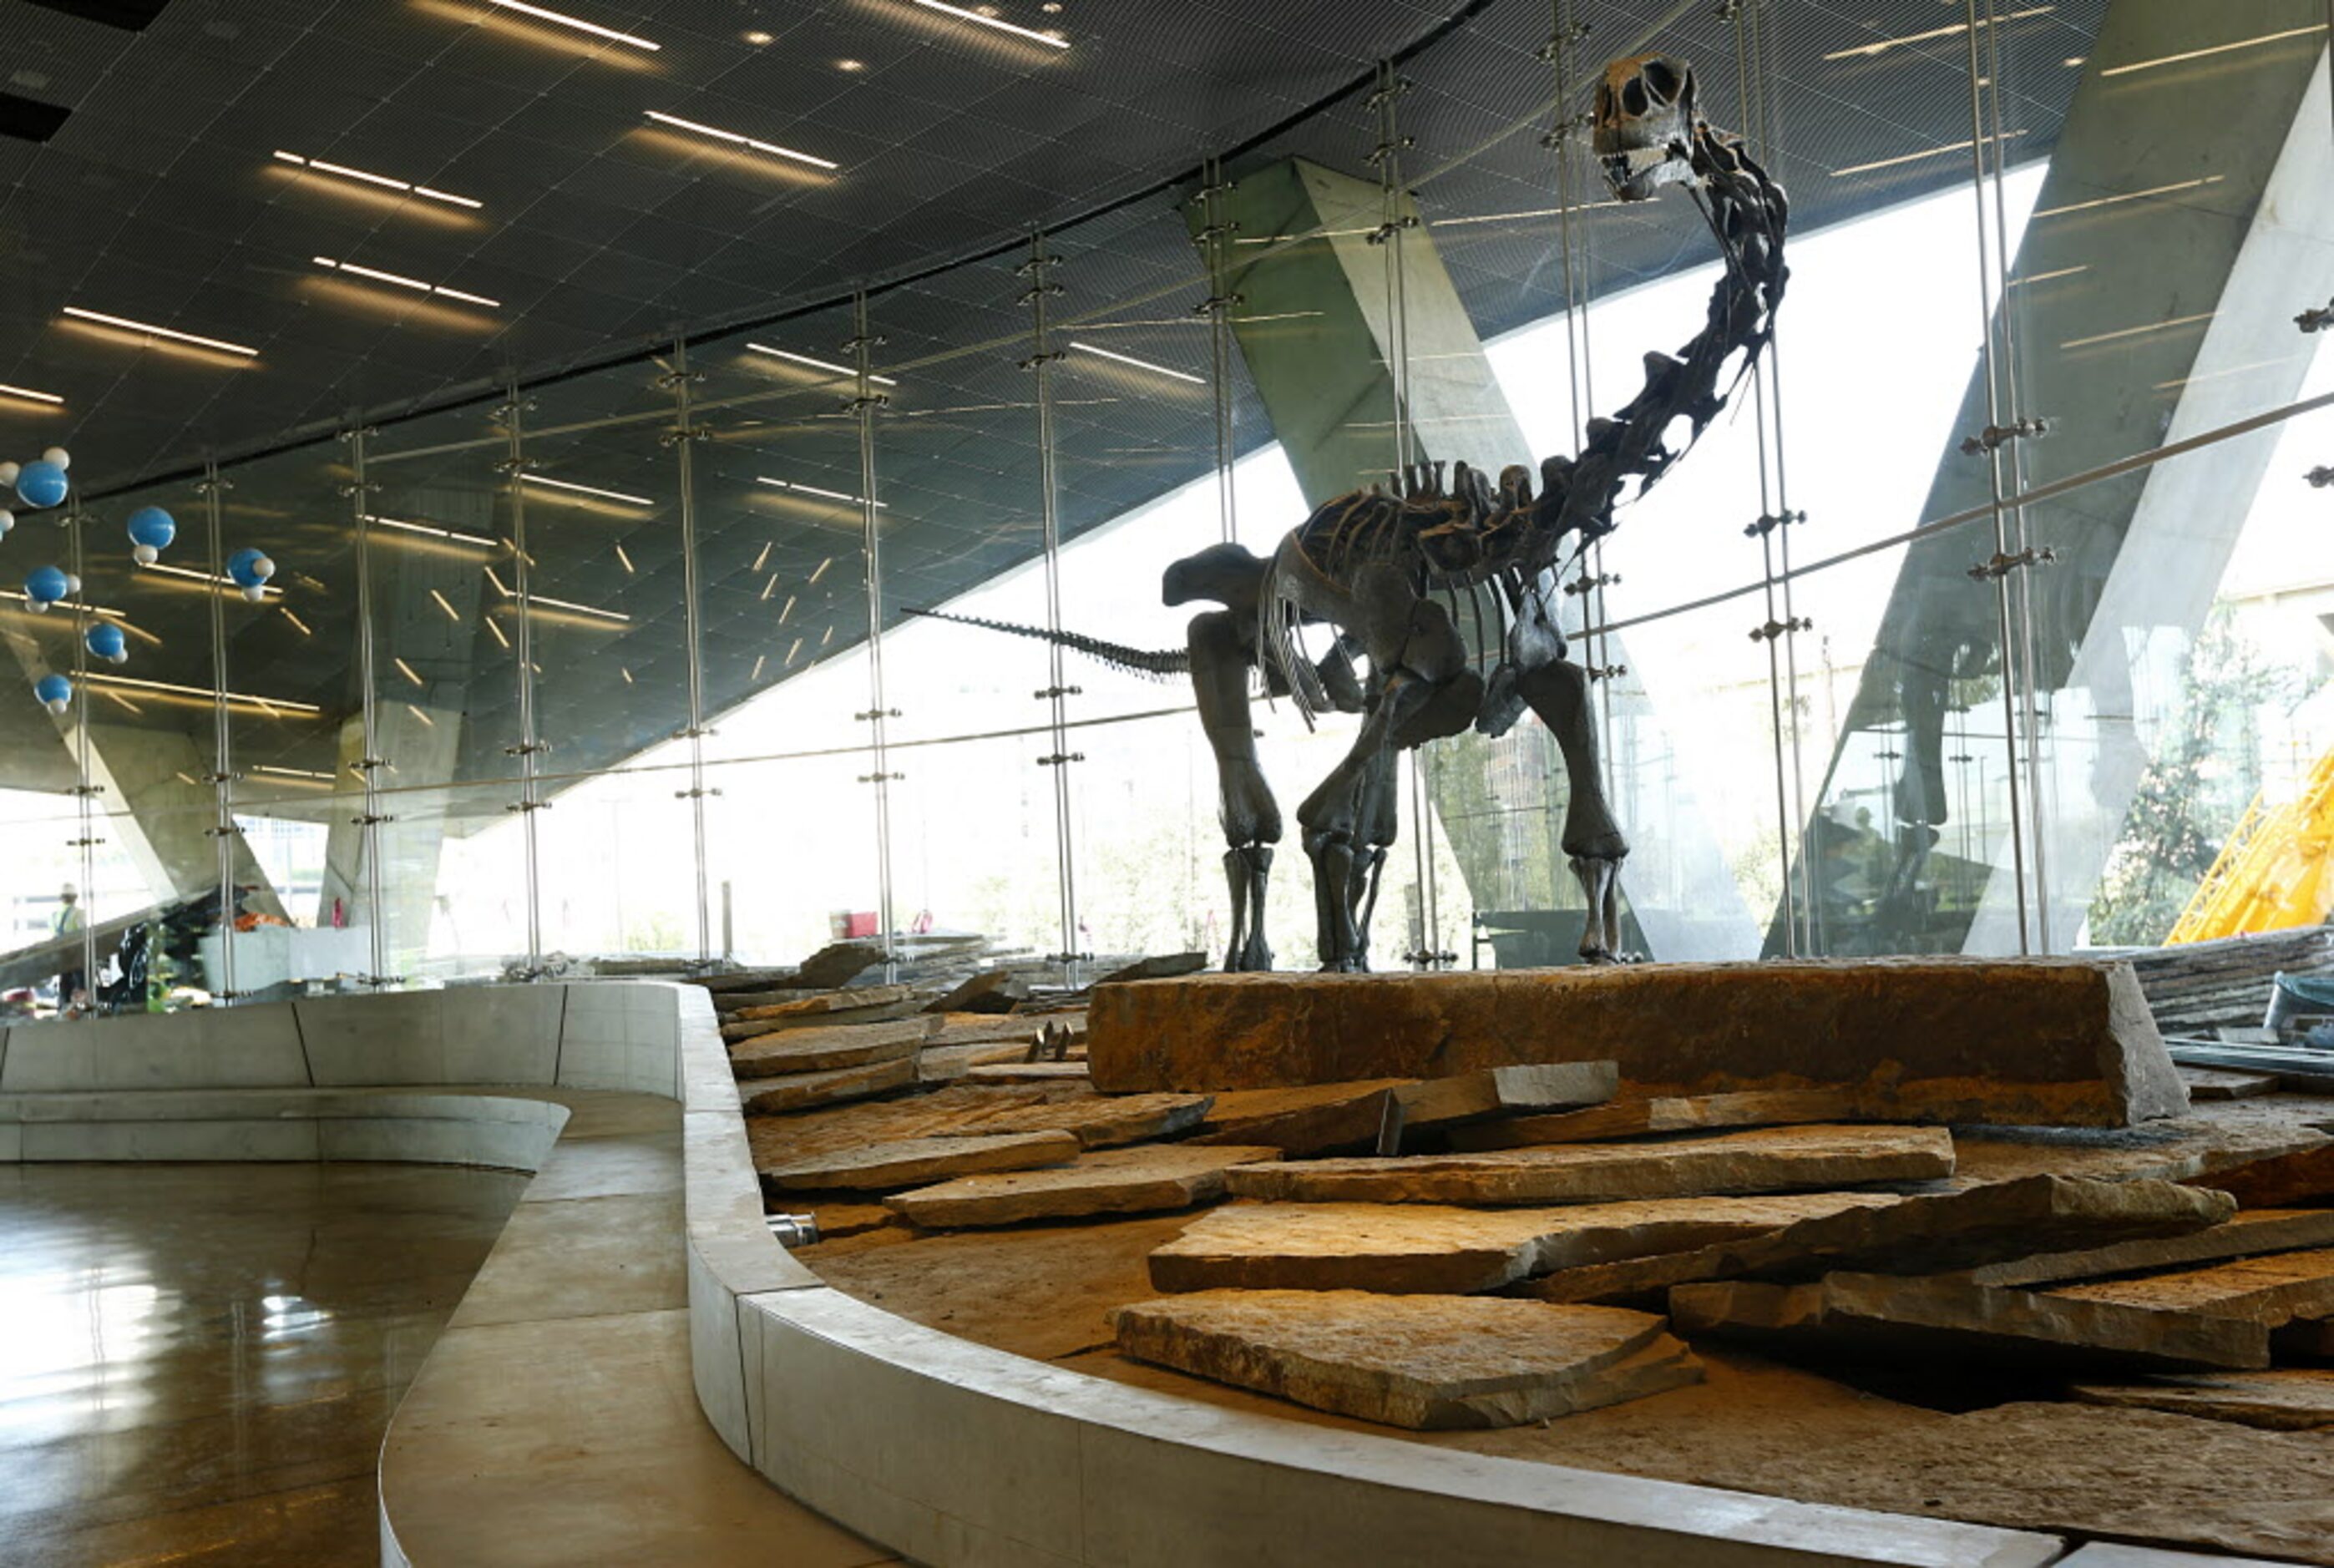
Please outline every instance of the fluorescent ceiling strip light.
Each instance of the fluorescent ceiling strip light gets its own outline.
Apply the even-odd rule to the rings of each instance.
[[[429,591],[430,596],[448,617],[449,620],[458,623],[461,618],[457,611],[439,590],[433,588]]]
[[[637,569],[620,542],[614,545],[614,553],[628,574],[634,574]]]
[[[767,476],[756,476],[756,483],[785,490],[792,491],[856,505],[863,505],[867,504],[863,497],[851,494]],[[878,501],[873,504],[878,510],[888,509],[888,504]]]
[[[315,255],[312,260],[320,266],[423,293],[453,298],[491,308],[501,308],[499,301],[361,265]]]
[[[2107,69],[2098,73],[2103,77],[2114,77],[2316,34],[2326,31],[2326,24],[2310,25]]]
[[[632,618],[626,614],[533,593],[529,595],[529,605],[552,608],[622,623],[629,623]]]
[[[854,379],[857,373],[853,368],[829,362],[795,352],[749,341],[746,346],[750,351]],[[897,381],[891,378],[871,373],[869,380],[876,384],[897,385]]]
[[[65,400],[60,395],[0,383],[0,394],[35,402],[50,405],[62,405]]]
[[[91,672],[84,677],[89,683],[163,692],[212,699],[217,698],[254,704],[263,707],[313,715],[323,710],[315,705],[286,699],[269,698],[258,696],[95,672]]]
[[[1970,151],[1977,144],[1972,141],[1963,141],[1957,143],[1914,153],[1830,171],[1830,178],[1840,178],[1897,167],[1932,158]],[[2001,134],[1998,140],[2016,139],[2029,133],[2021,130]]]
[[[650,52],[659,52],[662,46],[654,42],[518,0],[488,0],[493,5]]]
[[[523,484],[587,495],[644,507],[653,506],[657,504],[651,499],[564,480],[530,474],[522,474],[520,477]]]
[[[778,581],[778,576],[774,573],[767,580],[764,587],[757,598],[757,602],[766,602],[772,594]]]
[[[304,636],[313,636],[313,630],[287,607],[279,606],[279,611]]]
[[[115,608],[99,605],[93,605],[67,599],[52,601],[52,608],[76,612],[92,613],[105,617],[120,617],[124,612]],[[0,593],[0,598],[6,598],[29,606],[31,602],[30,595],[22,590]]]
[[[137,571],[161,574],[199,582],[207,586],[233,588],[242,592],[244,585],[228,577],[217,575],[208,572],[160,563],[140,563],[134,567]],[[268,584],[261,584],[263,596],[281,596],[282,590]]]
[[[834,161],[661,111],[651,110],[643,111],[650,119],[733,144],[794,160],[827,171],[836,170],[840,166]]]
[[[797,637],[792,641],[785,660],[786,665],[790,666],[798,653],[804,640],[801,637]]]
[[[357,180],[384,188],[406,192],[437,201],[474,210],[482,209],[483,204],[477,200],[347,166],[308,158],[279,149],[272,154],[277,160],[320,172]]]
[[[2174,184],[2069,204],[2032,213],[2034,218],[2049,217],[2177,193],[2218,183],[2225,177],[2214,175]]]
[[[418,688],[427,686],[424,680],[403,659],[393,656],[392,661],[400,671],[413,684]]]
[[[2210,321],[2214,313],[2209,312],[2159,322],[2142,325],[2065,341],[2059,345],[2062,351],[2069,351],[2153,333]]]
[[[2151,390],[2164,391],[2288,364],[2303,356],[2286,356],[2245,364],[2213,372],[2156,383]]]
[[[506,651],[511,649],[511,642],[492,619],[487,619],[485,622],[488,630]]]
[[[1830,62],[1863,57],[1873,57],[1898,47],[1965,34],[1971,31],[1971,23],[1962,23],[1914,34],[1883,40],[1825,54],[1821,59]],[[2002,24],[2050,13],[2056,6],[2045,5],[2011,13],[1997,19]],[[1973,24],[1979,28],[1988,27],[1991,19],[1980,19]]]
[[[2024,277],[2009,279],[2009,286],[2013,287],[2028,286],[2084,273],[2090,270],[2088,264],[2084,264]]]
[[[749,682],[759,678],[766,664],[767,654],[757,655],[756,662],[749,676]]]
[[[335,782],[335,774],[270,765],[254,765],[252,771],[275,776],[308,781],[319,781],[329,784]]]
[[[627,685],[632,685],[636,684],[628,669],[620,666],[620,674]]]
[[[1205,385],[1204,378],[1114,351],[1099,347],[1074,339],[1068,346],[1072,349],[1191,383]]]
[[[504,598],[512,597],[510,589],[501,581],[491,566],[484,568],[485,574],[490,582]]]
[[[436,728],[435,721],[425,712],[410,702],[407,702],[403,705],[411,715],[428,727]]]
[[[423,523],[376,515],[364,515],[362,520],[371,525],[390,528],[486,548],[499,548],[501,541]]]
[[[1569,208],[1558,207],[1428,219],[1428,227],[1444,227],[1532,218],[1562,216],[1567,212],[1580,212],[1620,207],[1630,204],[1616,199],[1579,204]]]
[[[748,571],[757,573],[762,571],[774,544],[774,542],[766,542]]]
[[[1069,49],[1068,42],[1056,34],[1040,32],[937,0],[912,0],[915,5],[976,24],[1004,32],[1061,50]]]
[[[832,564],[834,558],[831,556],[823,560],[817,568],[808,576],[807,582],[815,585]]]
[[[259,352],[257,349],[68,304],[63,308],[64,315],[160,338],[186,342],[244,357],[256,358]]]
[[[786,624],[797,602],[796,596],[790,595],[782,609],[777,620],[777,624]]]

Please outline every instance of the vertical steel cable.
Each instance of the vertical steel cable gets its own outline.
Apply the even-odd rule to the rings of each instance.
[[[1964,0],[1974,196],[1978,223],[1979,298],[1982,335],[1982,364],[1989,428],[1998,431],[2004,422],[1995,342],[1993,265],[1986,245],[1988,157],[1977,0]],[[2011,842],[2021,955],[2031,952],[2025,866],[2024,813],[2020,797],[2017,688],[2008,572],[1996,570],[1993,578],[2000,642]],[[2005,493],[2001,443],[1986,448],[1997,568],[2007,559],[2009,541],[2004,504]],[[1999,292],[2007,310],[2007,287]]]
[[[386,920],[381,865],[381,824],[393,820],[382,813],[377,773],[387,764],[380,755],[376,692],[376,629],[371,551],[371,485],[367,476],[367,428],[359,427],[346,433],[352,468],[351,495],[355,534],[357,592],[357,649],[361,701],[361,756],[351,765],[361,780],[362,805],[356,822],[362,829],[360,853],[363,856],[369,928],[369,985],[377,989],[392,982],[387,972]]]
[[[1034,376],[1038,429],[1044,574],[1049,640],[1049,688],[1037,695],[1047,700],[1052,754],[1040,764],[1053,767],[1061,948],[1054,957],[1063,967],[1066,984],[1077,985],[1085,957],[1079,942],[1074,860],[1074,816],[1069,766],[1084,757],[1068,750],[1066,697],[1076,689],[1066,684],[1065,651],[1061,643],[1060,548],[1052,368],[1062,353],[1052,349],[1048,300],[1062,290],[1049,276],[1058,259],[1046,252],[1043,230],[1032,229],[1029,256],[1018,270],[1031,281],[1022,299],[1031,307],[1033,350],[1020,366]]]
[[[213,678],[214,765],[210,779],[214,786],[215,822],[207,831],[214,840],[218,886],[222,995],[231,1002],[239,995],[235,955],[236,910],[232,838],[235,833],[231,722],[227,695],[228,680],[225,630],[225,596],[231,586],[224,567],[222,493],[233,486],[221,476],[217,463],[206,461],[206,476],[199,487],[206,502],[207,567],[209,578],[209,633]]]
[[[512,530],[513,570],[517,635],[515,641],[520,740],[504,750],[518,763],[519,801],[507,808],[522,819],[526,884],[527,946],[525,979],[539,979],[545,969],[541,928],[539,850],[536,813],[543,808],[537,784],[540,754],[547,748],[538,737],[532,632],[531,559],[526,538],[524,476],[530,465],[524,449],[524,415],[526,406],[520,385],[513,380],[502,409],[507,438],[507,454],[498,466],[507,476]]]
[[[1236,457],[1233,391],[1233,348],[1230,312],[1239,300],[1231,288],[1231,237],[1239,225],[1223,215],[1221,197],[1237,188],[1225,177],[1220,158],[1204,159],[1201,192],[1202,224],[1199,237],[1209,278],[1210,297],[1199,307],[1209,322],[1220,538],[1225,544],[1238,541],[1237,502],[1233,467]]]
[[[81,914],[82,980],[94,1013],[99,994],[96,963],[95,870],[96,825],[93,801],[101,787],[92,783],[91,696],[88,684],[88,634],[93,617],[84,581],[84,516],[76,486],[64,520],[68,530],[68,571],[72,582],[73,657],[73,705],[77,714],[75,798],[78,835],[72,845],[78,851]],[[72,1001],[61,986],[58,1007],[60,1017],[70,1010]]]
[[[680,507],[680,536],[682,563],[687,725],[683,733],[689,744],[690,788],[680,794],[690,802],[699,966],[709,966],[712,957],[706,808],[707,790],[703,741],[707,735],[702,656],[701,572],[698,541],[693,469],[693,447],[703,434],[693,420],[693,387],[698,376],[689,369],[686,336],[676,339],[671,370],[664,380],[674,399],[676,425],[670,439],[676,450]]]
[[[854,354],[854,394],[844,405],[856,421],[861,474],[861,502],[868,628],[870,709],[860,717],[868,723],[874,796],[878,919],[887,980],[896,978],[898,963],[889,785],[896,776],[889,762],[888,720],[898,714],[888,706],[883,649],[884,610],[874,419],[889,398],[876,390],[872,351],[885,340],[871,333],[864,290],[854,293],[854,335],[847,345]]]

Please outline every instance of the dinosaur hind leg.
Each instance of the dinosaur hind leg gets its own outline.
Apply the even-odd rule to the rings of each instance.
[[[1619,963],[1618,872],[1630,849],[1606,803],[1589,703],[1587,673],[1567,660],[1555,659],[1521,673],[1519,689],[1557,739],[1567,774],[1568,801],[1561,843],[1584,892],[1587,912],[1578,954],[1587,964]]]

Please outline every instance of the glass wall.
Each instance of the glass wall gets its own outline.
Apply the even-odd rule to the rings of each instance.
[[[121,1007],[648,965],[785,964],[833,938],[977,934],[1077,984],[1116,957],[1199,948],[1221,963],[1249,899],[1279,967],[1340,958],[1318,919],[1311,851],[1355,852],[1372,967],[1564,964],[1582,943],[1592,788],[1624,836],[1616,947],[1658,959],[2069,951],[2228,933],[2227,867],[2334,789],[2334,540],[2325,467],[2334,460],[2334,130],[2320,0],[2211,7],[1966,5],[1908,29],[1751,1],[1657,6],[1489,7],[1249,146],[1201,148],[1160,187],[938,270],[670,341],[632,358],[24,518],[10,546],[80,575],[65,604],[0,603],[25,680],[71,678],[63,712],[15,705],[0,995],[45,1015],[61,976]],[[1693,107],[1713,125],[1693,188],[1625,203],[1607,187],[1588,120],[1606,61],[1656,51],[1695,67]],[[1458,465],[1544,488],[1575,454],[1623,449],[1612,505],[1555,509],[1460,492]],[[1427,601],[1372,629],[1315,592],[1292,623],[1277,598],[1310,571],[1403,580]],[[1790,195],[1781,304],[1748,284],[1773,258],[1756,229],[1766,176]],[[1513,669],[1510,624],[1546,616],[1571,672]],[[1355,487],[1426,493],[1413,510],[1336,502],[1347,530],[1289,531]],[[178,519],[160,562],[133,563],[122,527],[145,505]],[[119,978],[123,932],[146,930],[147,975]],[[1667,399],[1714,361],[1709,398]],[[1398,757],[1365,765],[1397,713]]]

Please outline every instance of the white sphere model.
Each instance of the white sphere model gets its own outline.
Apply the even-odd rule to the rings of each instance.
[[[69,712],[71,706],[71,698],[58,698],[44,705],[53,716],[62,717]]]
[[[13,486],[21,473],[21,465],[14,461],[0,461],[0,486]]]
[[[77,574],[68,573],[66,579],[68,595],[77,595],[81,593],[83,586],[82,578]]]
[[[257,602],[263,601],[265,596],[265,586],[262,583],[255,583],[241,589],[241,594],[247,601]]]
[[[5,508],[0,508],[0,537],[5,537],[13,528],[15,521],[13,513]]]
[[[42,456],[42,460],[53,464],[60,469],[69,469],[71,462],[70,454],[66,449],[59,447],[53,447],[44,450]]]
[[[151,545],[140,544],[133,547],[133,557],[137,563],[142,565],[155,564],[159,560],[159,551]]]

